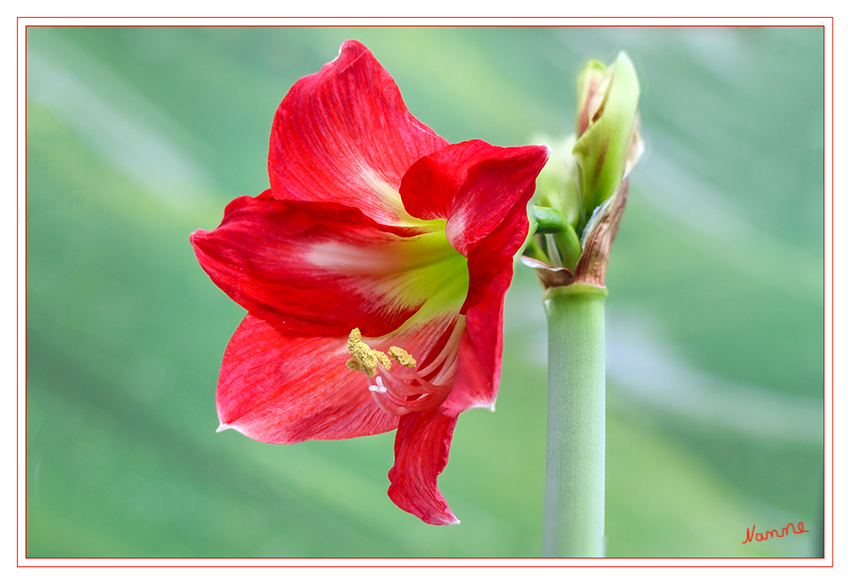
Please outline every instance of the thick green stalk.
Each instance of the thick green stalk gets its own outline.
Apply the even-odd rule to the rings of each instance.
[[[548,288],[544,296],[548,325],[548,365],[549,369],[548,432],[544,529],[544,557],[600,557],[604,555],[605,402],[604,306],[607,289],[584,283],[576,283],[569,286]]]

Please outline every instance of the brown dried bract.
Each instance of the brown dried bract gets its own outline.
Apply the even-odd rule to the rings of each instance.
[[[618,186],[611,198],[594,215],[585,230],[587,234],[582,243],[583,250],[576,267],[575,273],[565,267],[555,267],[530,257],[523,257],[522,262],[527,266],[534,268],[542,287],[546,289],[559,286],[568,286],[575,283],[583,282],[599,287],[604,287],[611,246],[617,233],[628,195],[628,180],[623,180]]]

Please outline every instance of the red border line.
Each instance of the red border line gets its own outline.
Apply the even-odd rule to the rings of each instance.
[[[833,212],[830,218],[831,231],[829,240],[833,256],[830,258],[831,321],[832,321],[831,340],[830,388],[833,406],[834,406],[834,76],[835,76],[834,54],[834,16],[736,16],[736,17],[715,17],[715,16],[578,16],[578,17],[512,16],[431,17],[431,16],[295,16],[295,17],[228,16],[191,17],[191,16],[169,16],[170,17],[114,16],[18,16],[16,22],[16,136],[20,137],[19,113],[20,114],[20,20],[417,20],[417,19],[462,21],[467,20],[677,20],[691,21],[700,19],[729,20],[830,20],[832,62],[830,72],[831,84],[831,192],[829,193]],[[572,565],[545,564],[545,565],[437,565],[437,564],[387,564],[387,565],[317,565],[316,564],[281,565],[281,564],[267,564],[267,565],[20,565],[20,524],[19,504],[16,504],[16,565],[20,568],[834,568],[834,407],[831,413],[832,428],[831,429],[832,452],[830,461],[832,468],[831,485],[831,563],[829,565]],[[20,501],[20,411],[18,390],[20,384],[20,245],[19,245],[21,228],[19,198],[17,195],[20,192],[20,152],[16,144],[16,501]],[[599,560],[668,560],[710,559],[697,557],[612,557]],[[775,557],[719,557],[714,559],[749,561],[766,560],[818,559],[798,556],[776,558]],[[112,561],[131,558],[122,557],[71,557],[26,558],[36,560],[102,559]],[[539,558],[520,558],[520,557],[460,557],[454,560],[487,560],[487,559],[536,561]],[[730,25],[687,25],[688,24],[660,25],[664,27],[703,27],[703,28],[746,26],[731,24]],[[292,558],[261,557],[228,557],[219,559],[240,560],[292,559]],[[609,26],[613,28],[640,28],[649,25],[574,25],[578,27]],[[359,559],[359,558],[327,558],[328,557],[298,558],[303,560]],[[435,27],[440,25],[381,25],[382,26],[402,28],[407,26]],[[213,558],[174,557],[173,560],[208,560]],[[824,234],[823,251],[824,251],[824,269],[826,273],[826,246],[828,245]],[[134,557],[133,560],[164,559],[159,557]],[[26,28],[48,25],[24,25],[25,42],[26,41]],[[825,423],[826,415],[824,410],[824,445],[826,443]],[[818,26],[818,25],[784,25],[790,27]],[[823,177],[826,178],[825,157],[823,162]],[[384,558],[389,561],[408,558]],[[24,196],[24,210],[26,214],[26,194]],[[826,116],[823,121],[824,133],[826,129]],[[826,58],[826,46],[824,41],[824,62]],[[450,25],[456,27],[473,26],[473,25]],[[26,274],[24,274],[24,288],[27,284]],[[26,159],[24,159],[24,174],[26,174]],[[556,25],[567,29],[570,25]],[[24,61],[24,73],[26,73],[26,57]],[[26,539],[26,523],[24,523],[24,534]],[[563,558],[565,561],[581,558]],[[826,25],[819,25],[826,32]],[[824,296],[826,292],[824,273]],[[824,329],[826,324],[826,315],[824,315]],[[824,228],[826,227],[826,217],[824,217]],[[826,387],[824,387],[824,398],[826,397]],[[28,112],[24,103],[24,113]],[[824,79],[827,71],[824,66]],[[827,196],[824,188],[824,201]],[[184,25],[165,25],[165,26],[184,26]],[[825,519],[825,509],[823,509],[823,518]],[[26,246],[24,246],[26,264]],[[24,135],[25,150],[27,145]],[[131,25],[114,25],[116,27]],[[26,392],[24,398],[26,409]],[[362,559],[379,559],[379,558],[362,558]],[[81,25],[65,25],[65,26],[81,26]],[[331,25],[331,26],[346,26],[346,25]],[[449,558],[434,558],[434,559],[449,559]],[[239,25],[239,26],[253,26],[253,25]]]

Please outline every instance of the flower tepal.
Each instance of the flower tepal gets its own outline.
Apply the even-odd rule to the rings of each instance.
[[[221,425],[267,443],[294,443],[306,440],[348,438],[397,430],[389,496],[399,507],[434,525],[458,522],[437,488],[437,478],[447,463],[452,433],[459,414],[469,407],[494,407],[501,365],[503,301],[512,276],[512,260],[528,231],[526,206],[549,151],[541,146],[502,148],[477,140],[451,145],[409,113],[393,80],[364,45],[350,40],[342,45],[339,56],[319,71],[298,81],[283,100],[273,120],[268,164],[271,187],[256,197],[241,197],[228,204],[221,225],[213,231],[196,231],[191,238],[200,264],[218,286],[248,311],[225,351],[218,384],[217,407]]]

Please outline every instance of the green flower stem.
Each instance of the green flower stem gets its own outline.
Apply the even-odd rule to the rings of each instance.
[[[548,434],[544,530],[544,557],[602,557],[604,553],[605,398],[604,319],[604,305],[608,290],[585,283],[576,283],[568,286],[549,288],[544,295],[548,326],[548,363],[549,369]]]

